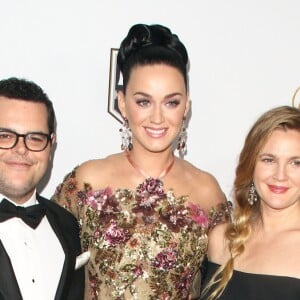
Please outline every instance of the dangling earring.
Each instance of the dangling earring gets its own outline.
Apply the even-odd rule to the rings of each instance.
[[[255,182],[252,182],[249,189],[248,197],[248,201],[251,206],[256,202],[257,202],[258,198],[258,197],[254,183]]]
[[[187,131],[185,125],[185,119],[183,119],[183,121],[180,133],[179,134],[177,148],[180,157],[183,158],[184,156],[187,152]]]
[[[124,118],[124,121],[122,125],[122,128],[119,129],[119,131],[121,135],[121,150],[126,151],[128,150],[131,151],[133,147],[132,142],[132,140],[131,135],[132,137],[131,131],[129,127],[128,120],[127,118]]]

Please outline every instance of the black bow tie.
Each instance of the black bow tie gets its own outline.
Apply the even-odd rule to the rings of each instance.
[[[16,217],[20,218],[28,225],[34,229],[38,226],[45,214],[45,208],[40,204],[27,207],[17,206],[5,199],[4,198],[0,204],[0,222],[3,222],[11,218]]]

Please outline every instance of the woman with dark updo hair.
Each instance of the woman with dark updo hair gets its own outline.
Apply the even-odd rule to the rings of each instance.
[[[124,121],[121,131],[122,143],[122,152],[100,159],[88,161],[73,170],[58,188],[53,199],[71,211],[80,220],[82,248],[90,251],[90,258],[86,271],[86,299],[195,299],[199,296],[200,266],[207,249],[208,233],[214,226],[227,218],[230,208],[215,178],[207,172],[200,170],[182,158],[186,151],[186,119],[190,107],[187,70],[188,66],[188,55],[185,47],[176,35],[164,26],[137,24],[132,27],[122,42],[118,53],[117,62],[123,78],[123,89],[118,92],[118,105]],[[179,158],[174,153],[175,147],[179,152]]]

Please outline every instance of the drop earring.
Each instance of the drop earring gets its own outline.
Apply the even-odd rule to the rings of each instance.
[[[252,182],[249,189],[248,197],[248,201],[251,206],[253,206],[256,201],[257,203],[258,197],[254,183],[255,182]]]
[[[126,151],[131,151],[133,147],[132,142],[132,136],[131,131],[129,127],[128,120],[129,119],[125,118],[124,119],[122,126],[119,130],[121,137],[121,150]]]
[[[185,119],[183,119],[183,121],[180,132],[178,138],[177,151],[178,149],[179,155],[182,159],[183,158],[185,154],[186,156],[187,150],[187,132],[185,124]]]

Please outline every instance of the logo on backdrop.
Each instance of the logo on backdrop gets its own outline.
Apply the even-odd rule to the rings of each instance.
[[[121,74],[119,69],[117,65],[117,59],[118,49],[114,48],[111,48],[110,55],[110,61],[109,84],[108,101],[108,105],[107,109],[109,114],[111,115],[118,121],[122,124],[123,123],[123,119],[118,107],[117,93],[122,89],[123,85],[122,75]],[[292,106],[299,108],[300,108],[300,85],[295,91],[292,98]]]
[[[119,69],[117,65],[117,59],[118,49],[114,48],[112,48],[110,54],[110,62],[109,83],[108,104],[108,113],[112,115],[115,119],[121,123],[123,123],[123,119],[118,107],[118,102],[117,95],[118,91],[122,89],[123,85],[122,76]]]
[[[299,108],[300,108],[300,85],[295,91],[292,98],[292,106]]]

